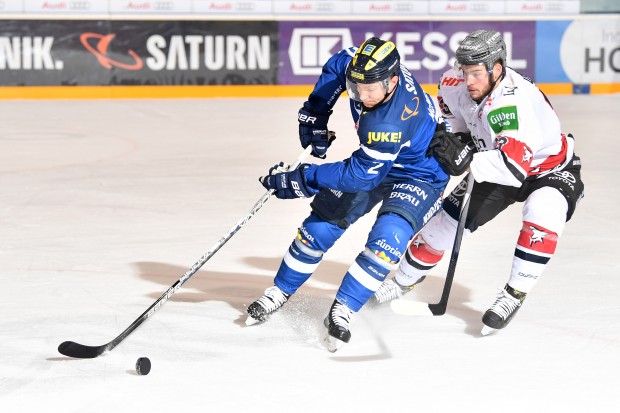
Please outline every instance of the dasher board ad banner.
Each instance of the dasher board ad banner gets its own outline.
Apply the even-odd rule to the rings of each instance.
[[[188,86],[217,85],[314,85],[327,59],[344,48],[359,45],[371,35],[394,41],[400,53],[402,62],[422,85],[435,85],[444,71],[454,66],[455,50],[468,33],[479,28],[494,29],[501,33],[507,45],[507,65],[541,84],[553,84],[574,87],[574,94],[617,90],[620,83],[620,16],[612,15],[601,17],[581,17],[575,20],[509,21],[251,21],[210,21],[0,20],[0,86],[42,86],[175,85]]]
[[[579,85],[600,84],[620,84],[620,15],[588,19],[547,21],[536,22],[536,59],[538,63],[535,78],[536,82],[559,83],[570,83]]]
[[[588,93],[590,84],[615,85],[620,84],[620,15],[600,17],[584,17],[573,20],[507,21],[370,21],[340,22],[294,21],[280,22],[280,61],[279,84],[314,84],[325,61],[333,54],[347,47],[358,45],[371,36],[394,41],[400,54],[401,61],[421,84],[435,84],[444,71],[454,66],[456,49],[468,33],[481,28],[495,30],[501,33],[507,45],[507,65],[539,83],[578,85],[578,93]]]
[[[0,21],[0,84],[5,86],[98,85],[244,85],[277,83],[277,22],[269,22],[183,21],[50,21],[20,20],[16,21]]]
[[[401,57],[401,63],[407,67],[420,84],[436,84],[444,71],[454,66],[454,56],[459,44],[470,32],[482,28],[496,30],[502,34],[508,49],[508,65],[527,76],[533,77],[535,73],[535,59],[536,23],[532,21],[487,21],[483,22],[471,21],[382,21],[330,22],[308,21],[280,21],[280,60],[282,64],[280,68],[279,79],[280,84],[314,84],[321,71],[322,66],[331,55],[347,47],[359,45],[368,37],[375,36],[395,43]]]

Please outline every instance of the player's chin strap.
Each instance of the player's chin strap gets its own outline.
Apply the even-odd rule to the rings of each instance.
[[[504,65],[502,63],[502,71],[499,76],[497,80],[493,80],[492,78],[493,70],[489,70],[489,74],[491,78],[490,84],[491,88],[490,92],[489,93],[493,90],[498,82],[501,82],[505,76],[506,72],[506,69]]]
[[[489,83],[490,87],[488,93],[487,93],[480,99],[475,101],[478,105],[479,104],[490,95],[495,88],[497,84],[498,83],[502,81],[505,76],[506,72],[506,69],[504,65],[502,65],[502,71],[499,76],[497,80],[493,80],[492,76],[493,74],[493,70],[488,70],[488,72],[490,79],[491,79]]]

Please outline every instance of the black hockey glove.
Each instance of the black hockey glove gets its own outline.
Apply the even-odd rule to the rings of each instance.
[[[426,156],[434,156],[442,166],[450,175],[457,176],[464,173],[473,159],[473,155],[475,151],[475,146],[469,134],[463,134],[463,141],[456,135],[445,130],[445,125],[439,124],[426,152]]]
[[[465,144],[470,144],[470,143],[475,146],[473,139],[470,133],[468,132],[456,132],[454,133],[461,142]]]
[[[327,124],[332,111],[331,110],[326,113],[320,113],[310,110],[303,106],[298,112],[299,130],[299,136],[301,145],[304,149],[310,145],[313,147],[312,155],[321,159],[325,159],[327,150],[331,143],[336,137],[334,132],[328,131]]]
[[[265,189],[274,190],[274,194],[277,198],[282,199],[308,198],[316,194],[318,191],[308,185],[305,177],[304,170],[310,165],[306,164],[300,165],[297,169],[287,172],[288,166],[282,162],[272,167],[269,171],[269,175],[258,178]]]

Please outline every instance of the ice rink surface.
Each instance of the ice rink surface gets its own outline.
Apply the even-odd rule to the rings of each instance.
[[[582,157],[586,197],[567,226],[547,270],[511,325],[499,334],[480,338],[481,318],[507,280],[521,221],[521,203],[513,206],[463,242],[447,315],[439,317],[396,316],[388,307],[362,309],[352,326],[352,341],[334,355],[321,347],[322,323],[345,271],[363,246],[375,214],[363,218],[329,251],[315,275],[282,310],[263,325],[245,327],[245,308],[271,284],[274,272],[309,208],[307,200],[271,200],[155,314],[112,351],[97,359],[73,360],[57,353],[58,345],[67,339],[90,345],[105,344],[123,331],[249,211],[264,192],[256,179],[279,161],[293,161],[301,152],[297,136],[297,111],[304,99],[0,101],[0,281],[0,408],[2,412],[88,413],[129,412],[343,412],[616,412],[620,364],[620,222],[617,215],[620,144],[618,121],[620,95],[550,96],[566,131],[575,134],[577,154]],[[346,158],[356,147],[354,131],[344,96],[329,124],[339,134],[325,161]],[[447,257],[408,299],[438,301],[448,263]],[[140,356],[150,357],[153,367],[148,377],[135,374],[133,365]]]

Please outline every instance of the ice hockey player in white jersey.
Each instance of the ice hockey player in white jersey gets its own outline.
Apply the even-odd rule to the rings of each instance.
[[[583,196],[584,186],[580,176],[581,162],[574,152],[573,136],[562,133],[558,117],[544,94],[529,80],[507,66],[505,42],[497,31],[477,30],[467,35],[456,51],[457,67],[444,72],[439,83],[438,100],[443,116],[452,128],[452,132],[438,131],[430,145],[433,154],[451,175],[458,176],[469,171],[475,179],[465,226],[465,236],[491,220],[514,202],[523,202],[522,222],[507,283],[483,317],[483,334],[506,327],[537,282],[553,254],[566,223],[572,216],[578,202]],[[443,202],[443,210],[432,219],[412,241],[394,277],[385,281],[373,299],[380,303],[399,298],[421,281],[451,247],[454,239],[460,207],[466,185],[466,177]]]

